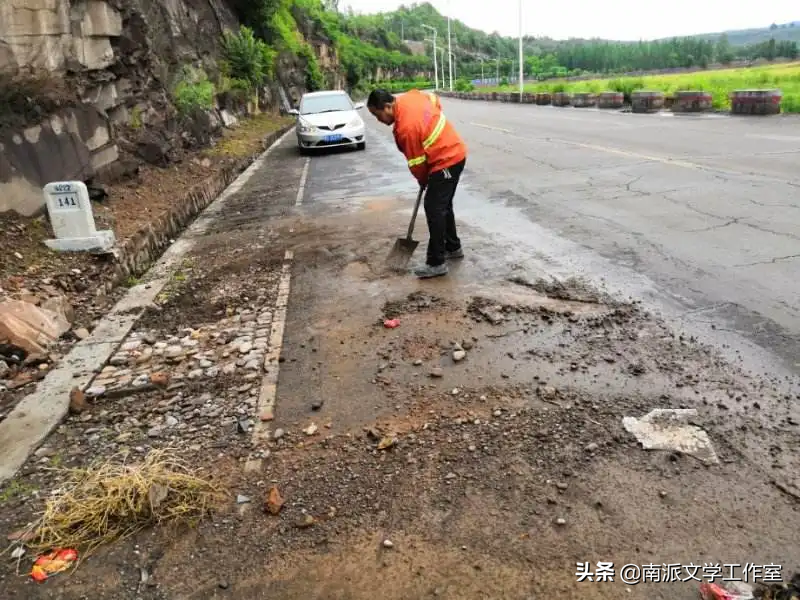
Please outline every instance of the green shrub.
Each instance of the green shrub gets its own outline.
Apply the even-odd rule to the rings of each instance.
[[[173,91],[173,102],[181,115],[187,115],[197,110],[208,110],[214,107],[215,88],[204,71],[187,66],[182,69]]]
[[[235,34],[226,31],[223,41],[223,54],[226,66],[225,70],[235,81],[248,83],[251,89],[259,87],[268,78],[272,76],[276,52],[263,41],[255,37],[253,30],[245,26],[240,26],[239,31]]]
[[[315,91],[325,88],[325,80],[315,55],[310,45],[304,42],[300,47],[299,56],[304,59],[305,63],[306,87],[307,91]]]
[[[468,80],[463,78],[459,78],[455,83],[455,87],[456,91],[463,92],[470,92],[474,90],[474,85]]]

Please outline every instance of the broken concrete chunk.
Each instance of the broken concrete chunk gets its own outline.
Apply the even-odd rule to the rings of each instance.
[[[697,415],[697,409],[654,409],[642,418],[630,417],[624,417],[622,421],[624,429],[634,435],[645,450],[667,450],[679,452],[693,456],[708,464],[718,464],[719,460],[708,435],[704,430],[697,426],[688,424],[688,419]]]

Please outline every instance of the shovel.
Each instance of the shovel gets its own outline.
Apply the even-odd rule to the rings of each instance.
[[[419,242],[412,239],[415,222],[418,211],[425,188],[421,186],[419,190],[406,237],[397,239],[386,260],[386,264],[390,269],[400,271],[405,270]]]

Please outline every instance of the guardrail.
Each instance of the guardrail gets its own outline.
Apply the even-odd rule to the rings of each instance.
[[[443,97],[474,100],[543,105],[581,108],[596,107],[600,109],[623,109],[627,103],[624,93],[613,91],[607,91],[597,94],[585,92],[568,93],[564,92],[546,93],[547,92],[525,93],[502,91],[492,91],[453,92],[440,90],[436,92]],[[698,113],[714,111],[712,94],[701,90],[681,90],[668,95],[661,91],[639,90],[631,93],[629,102],[631,111],[635,113],[654,113],[666,109],[676,113]],[[780,89],[754,89],[750,90],[735,90],[729,94],[730,100],[730,113],[740,115],[775,115],[781,112],[782,93]]]

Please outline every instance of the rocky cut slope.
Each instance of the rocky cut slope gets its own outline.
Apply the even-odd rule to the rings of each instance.
[[[42,210],[41,186],[51,180],[64,179],[111,181],[130,173],[143,161],[164,166],[179,159],[184,148],[208,143],[216,130],[235,121],[237,112],[247,112],[247,104],[231,102],[231,95],[217,94],[213,110],[194,111],[190,118],[177,114],[172,93],[176,80],[182,76],[217,78],[223,31],[238,29],[239,23],[226,0],[3,0],[0,4],[0,214],[11,209],[27,217]],[[302,79],[291,72],[303,68],[294,57],[280,57],[278,75],[290,85],[302,86]],[[260,93],[261,109],[277,109],[280,96],[277,85]],[[316,43],[314,47],[325,54],[329,68],[338,68],[324,44]],[[290,96],[304,90],[291,89]]]

